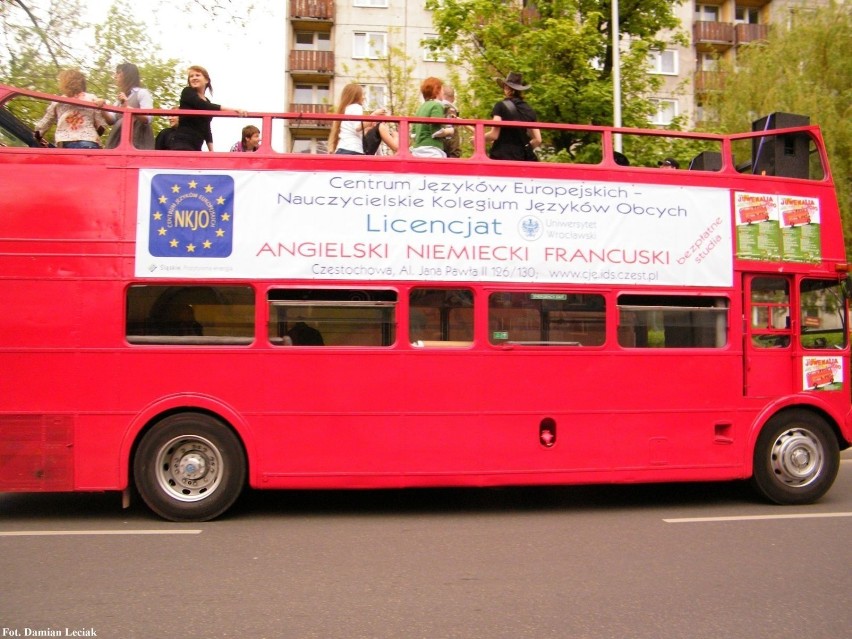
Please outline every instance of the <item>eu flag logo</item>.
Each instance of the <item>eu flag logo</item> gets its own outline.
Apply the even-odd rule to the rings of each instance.
[[[199,175],[159,174],[152,178],[149,235],[149,251],[152,256],[163,257],[228,257],[232,250],[235,193],[233,177],[226,175]]]

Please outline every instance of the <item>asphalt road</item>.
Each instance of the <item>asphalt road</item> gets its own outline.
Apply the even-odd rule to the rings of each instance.
[[[93,636],[104,638],[188,639],[203,638],[541,638],[836,639],[850,635],[852,582],[852,456],[846,453],[834,489],[818,505],[780,508],[759,501],[744,484],[579,487],[515,489],[249,493],[223,520],[202,524],[171,524],[156,519],[139,505],[122,512],[117,495],[0,495],[0,637]]]

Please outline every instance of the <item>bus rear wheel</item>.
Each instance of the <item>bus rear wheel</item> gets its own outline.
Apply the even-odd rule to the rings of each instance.
[[[152,511],[164,518],[173,521],[207,521],[221,515],[235,502],[244,487],[246,475],[245,457],[239,439],[228,426],[213,417],[196,413],[182,413],[167,417],[152,427],[143,437],[134,456],[133,468],[135,485],[144,501]]]
[[[753,486],[766,498],[778,504],[805,504],[817,501],[831,488],[839,469],[839,449],[837,441],[831,429],[824,419],[810,412],[801,410],[791,410],[771,418],[758,437],[754,453]]]

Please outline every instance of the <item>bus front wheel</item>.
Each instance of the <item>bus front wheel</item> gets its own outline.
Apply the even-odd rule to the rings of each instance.
[[[837,441],[831,429],[824,419],[813,413],[802,410],[791,410],[771,418],[759,435],[754,452],[754,465],[752,482],[759,493],[777,504],[802,504],[811,503],[821,498],[833,484],[839,469],[839,449]]]
[[[224,423],[212,417],[196,413],[182,413],[167,417],[155,425],[144,435],[135,454],[133,466],[135,484],[141,496],[150,509],[162,517],[172,521],[208,521],[225,512],[239,496],[245,484],[246,472],[245,457],[239,439]]]

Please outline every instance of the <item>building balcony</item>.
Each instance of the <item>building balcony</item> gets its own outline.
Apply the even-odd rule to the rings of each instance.
[[[334,0],[290,0],[289,9],[289,17],[294,29],[298,30],[303,29],[316,29],[319,23],[327,23],[329,26],[334,20],[334,15],[335,7]]]
[[[730,23],[701,21],[696,21],[693,25],[693,42],[696,48],[703,51],[722,50],[735,46],[736,38],[735,25]]]
[[[325,120],[316,120],[305,117],[295,119],[288,120],[288,126],[292,129],[319,129],[328,130],[331,126],[331,121]],[[289,110],[294,113],[305,115],[318,113],[323,114],[330,113],[332,109],[331,105],[327,104],[301,103],[292,103]]]
[[[694,88],[696,93],[701,94],[720,91],[724,88],[725,78],[725,73],[716,71],[696,71],[694,78]]]
[[[765,24],[748,24],[742,23],[736,25],[736,41],[738,45],[743,44],[760,41],[764,41],[768,38],[769,32],[769,25]]]
[[[323,78],[331,78],[334,74],[334,53],[330,51],[302,50],[290,50],[288,64],[288,71],[294,81],[312,81]]]

